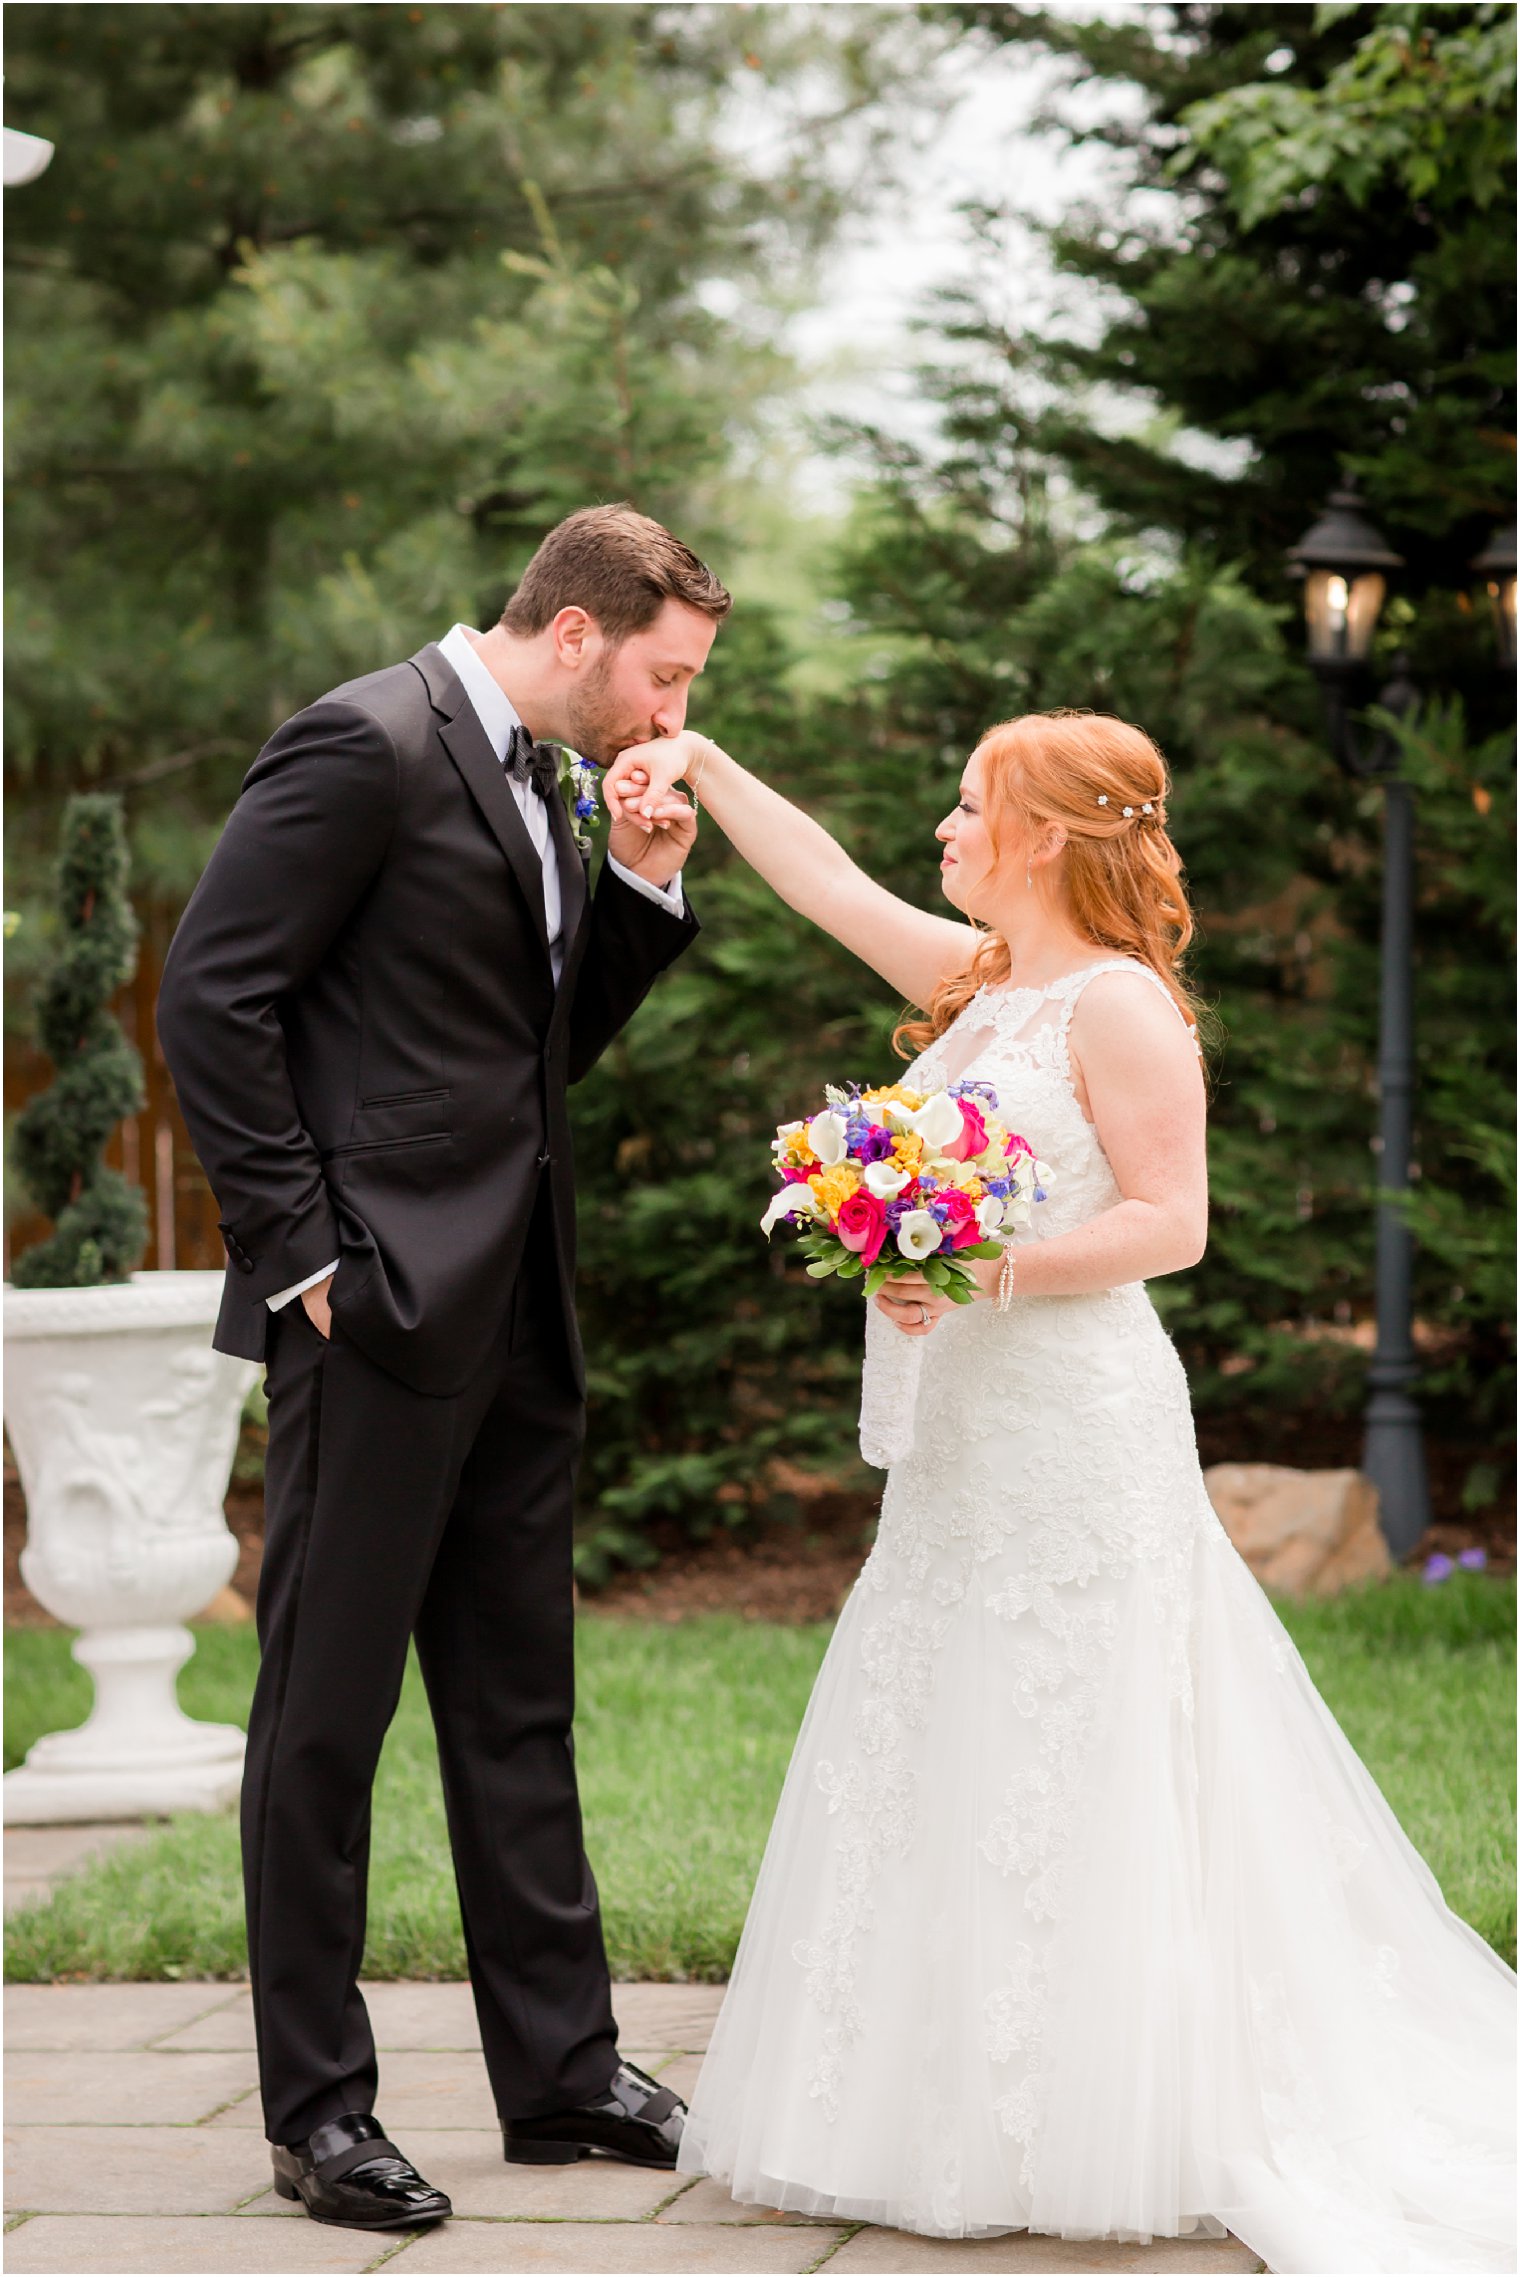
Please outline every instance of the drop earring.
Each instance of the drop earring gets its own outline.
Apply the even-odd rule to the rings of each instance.
[[[1026,863],[1026,889],[1031,891],[1033,886],[1032,871],[1032,864]]]

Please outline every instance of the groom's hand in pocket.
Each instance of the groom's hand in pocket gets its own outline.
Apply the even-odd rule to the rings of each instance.
[[[330,1276],[301,1293],[300,1300],[313,1324],[325,1340],[331,1340],[332,1318],[330,1303],[330,1293],[335,1275]]]

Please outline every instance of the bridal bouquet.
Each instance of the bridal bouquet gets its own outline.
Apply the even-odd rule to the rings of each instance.
[[[822,1112],[778,1127],[772,1159],[784,1182],[761,1219],[767,1237],[782,1218],[793,1221],[814,1278],[863,1276],[868,1297],[894,1276],[917,1275],[958,1304],[972,1301],[976,1292],[967,1261],[997,1256],[1046,1197],[1051,1174],[1023,1138],[998,1120],[996,1092],[988,1084],[970,1082],[924,1094],[899,1084],[877,1089],[827,1086]]]

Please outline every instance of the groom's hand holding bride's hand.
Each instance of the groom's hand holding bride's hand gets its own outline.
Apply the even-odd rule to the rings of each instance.
[[[658,793],[642,792],[636,808],[613,793],[612,779],[629,755],[623,754],[603,777],[602,789],[611,819],[608,837],[608,853],[625,868],[655,886],[667,887],[684,867],[698,833],[697,815],[691,805],[668,785]],[[636,771],[624,770],[625,784]]]
[[[620,754],[604,774],[602,789],[611,816],[620,821],[626,818],[656,823],[673,801],[675,783],[693,771],[700,775],[703,754],[709,747],[706,739],[688,728],[672,736],[629,748]]]

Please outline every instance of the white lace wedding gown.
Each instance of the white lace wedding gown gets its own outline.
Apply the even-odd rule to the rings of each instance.
[[[1235,2233],[1277,2273],[1514,2270],[1513,1974],[1455,1915],[1321,1699],[1280,1622],[1216,1519],[1200,1477],[1184,1372],[1141,1284],[1103,1294],[968,1306],[924,1339],[905,1339],[872,1312],[863,1428],[866,1449],[898,1439],[875,1546],[839,1620],[798,1741],[679,2158],[748,2201],[952,2237],[1027,2228],[1075,2239]],[[1080,992],[1098,971],[1160,986],[1141,965],[1109,959],[1041,990],[983,991],[904,1079],[991,1081],[1004,1116],[1058,1172],[1029,1239],[1070,1231],[1120,1199],[1111,1169],[1071,1090],[1066,1035]]]

